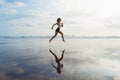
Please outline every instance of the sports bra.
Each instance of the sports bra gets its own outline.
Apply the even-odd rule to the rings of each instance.
[[[59,27],[56,27],[60,29],[63,25],[63,23],[58,24],[57,22],[57,26]]]

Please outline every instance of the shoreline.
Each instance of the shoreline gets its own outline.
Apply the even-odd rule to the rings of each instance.
[[[120,39],[120,36],[65,36],[66,39]],[[0,39],[48,39],[52,36],[0,36]],[[61,38],[61,36],[57,36],[56,38]]]

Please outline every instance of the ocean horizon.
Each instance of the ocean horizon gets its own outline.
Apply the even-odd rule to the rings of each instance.
[[[65,38],[70,39],[120,39],[120,36],[81,36],[69,35],[65,35]],[[50,36],[0,36],[0,39],[48,39],[53,36],[48,35]],[[58,36],[55,38],[60,38],[62,36]]]

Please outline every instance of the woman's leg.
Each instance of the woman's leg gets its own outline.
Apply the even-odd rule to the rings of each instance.
[[[53,52],[50,48],[49,50],[51,53],[55,58],[56,62],[58,62],[59,61],[57,55],[54,53]]]
[[[64,41],[65,42],[63,33],[60,31],[58,32],[61,34],[63,42]]]
[[[57,36],[58,32],[55,32],[54,36],[49,40],[49,44],[52,40],[53,39]]]
[[[59,60],[61,61],[63,59],[64,55],[64,51],[63,51],[61,56]]]

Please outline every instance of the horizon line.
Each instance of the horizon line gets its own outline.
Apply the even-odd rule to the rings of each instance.
[[[120,36],[82,36],[70,35],[66,35],[64,36],[68,39],[120,39]],[[51,37],[50,35],[46,36],[0,36],[0,39],[47,39]],[[57,36],[57,38],[60,38],[62,36]]]

